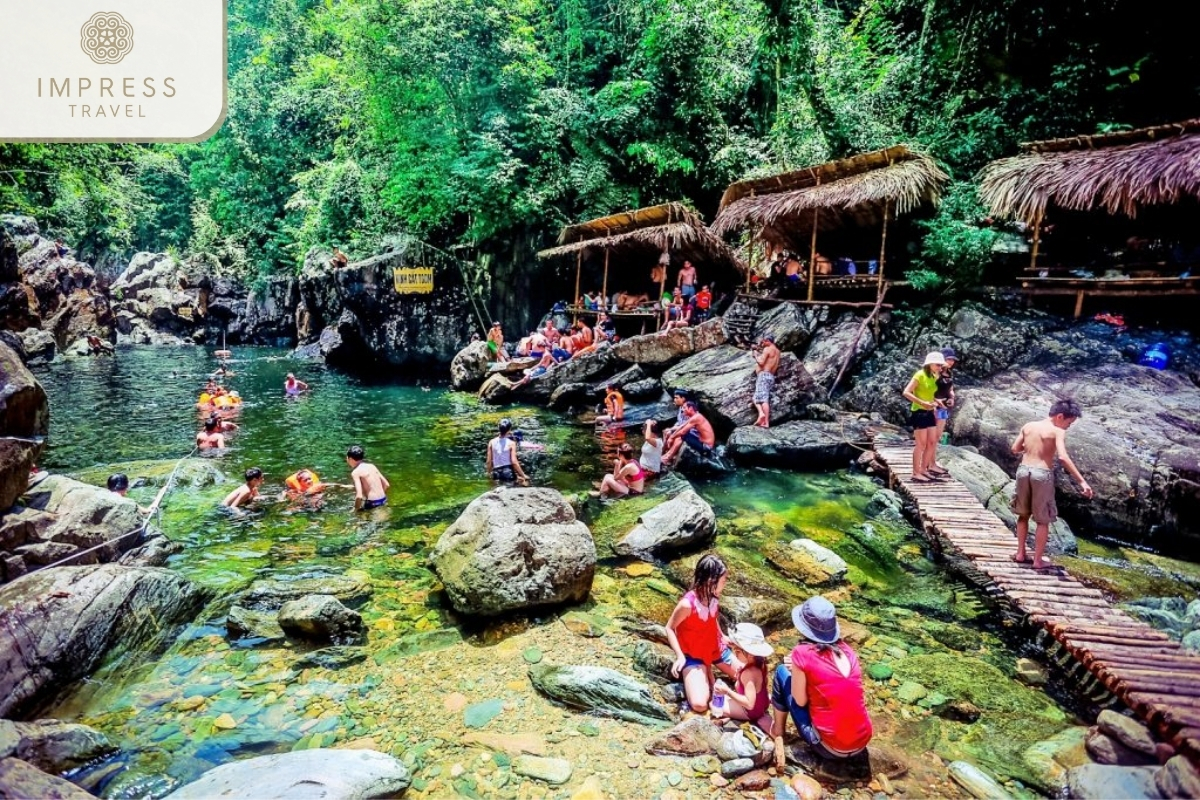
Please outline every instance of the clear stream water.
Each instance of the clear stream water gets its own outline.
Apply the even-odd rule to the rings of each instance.
[[[487,488],[482,453],[500,417],[509,416],[542,450],[521,453],[534,482],[577,496],[602,476],[616,442],[546,409],[482,407],[473,396],[426,385],[366,380],[291,361],[282,350],[237,349],[228,384],[246,398],[228,452],[212,462],[229,478],[222,484],[182,485],[168,497],[159,525],[185,548],[168,565],[214,592],[217,599],[160,654],[125,653],[70,690],[46,715],[93,724],[123,748],[119,756],[81,771],[77,780],[104,797],[158,797],[220,763],[257,754],[326,746],[368,746],[403,758],[414,770],[413,796],[571,797],[591,778],[619,797],[707,797],[714,791],[703,768],[689,762],[645,755],[646,727],[580,715],[550,703],[533,691],[525,674],[530,661],[601,664],[637,675],[637,639],[619,624],[623,620],[664,621],[690,575],[697,554],[649,566],[612,557],[610,547],[659,496],[582,507],[602,558],[591,598],[583,606],[493,622],[461,619],[448,607],[424,559],[439,535],[468,502]],[[770,598],[785,608],[817,591],[782,572],[789,540],[806,536],[838,552],[850,565],[848,585],[824,591],[836,604],[865,665],[883,665],[867,690],[878,742],[901,756],[910,769],[897,783],[912,796],[962,796],[962,790],[948,780],[942,760],[970,759],[1023,795],[1047,786],[1045,772],[1025,751],[1053,735],[1079,738],[1078,703],[1053,674],[1048,692],[1016,680],[1017,651],[1012,637],[972,590],[951,580],[928,556],[919,535],[900,520],[867,513],[876,483],[852,472],[812,475],[745,469],[729,477],[694,484],[719,514],[717,550],[732,567],[728,596]],[[162,475],[189,449],[200,419],[193,405],[214,360],[200,349],[121,349],[115,359],[59,360],[37,372],[51,399],[51,444],[42,466],[100,484],[111,471]],[[230,643],[223,628],[230,594],[261,578],[317,577],[341,573],[368,580],[374,593],[360,609],[369,630],[364,659],[336,670],[308,660],[312,648],[296,642]],[[245,468],[258,465],[269,475],[264,494],[279,493],[285,475],[307,466],[329,481],[348,481],[343,453],[359,443],[393,483],[387,508],[355,516],[350,491],[333,489],[319,506],[273,503],[242,519],[219,513],[215,506]],[[1197,576],[1175,561],[1128,562],[1129,554],[1085,544],[1074,564],[1123,597],[1194,593]],[[556,788],[514,774],[499,739],[572,761],[571,782]],[[311,394],[285,400],[281,383],[289,370],[311,385]],[[983,712],[975,724],[951,721],[947,708],[969,702]],[[771,637],[782,654],[795,643],[795,634],[782,623]],[[158,488],[149,484],[130,493],[147,504]],[[876,787],[848,787],[868,798]]]

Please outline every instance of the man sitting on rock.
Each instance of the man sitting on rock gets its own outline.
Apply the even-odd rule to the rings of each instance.
[[[715,444],[715,434],[710,422],[700,413],[695,401],[687,401],[682,408],[686,419],[683,425],[675,429],[666,439],[667,450],[662,460],[664,466],[674,466],[682,448],[686,444],[690,446],[703,457],[707,458],[712,455]]]

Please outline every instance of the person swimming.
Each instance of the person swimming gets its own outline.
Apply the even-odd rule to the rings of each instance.
[[[204,424],[204,429],[196,434],[195,441],[196,448],[201,451],[224,449],[226,445],[225,438],[220,432],[218,422],[209,417]]]
[[[249,468],[244,472],[245,483],[228,494],[222,501],[220,505],[225,508],[232,509],[237,509],[243,505],[257,499],[259,490],[264,480],[264,474],[260,468]]]
[[[363,447],[356,445],[349,448],[346,454],[346,462],[350,466],[355,492],[355,510],[367,510],[385,505],[390,484],[375,465],[365,461],[365,452]]]
[[[309,385],[306,383],[297,379],[293,373],[288,373],[286,377],[284,386],[285,394],[290,397],[299,395],[302,392],[309,390]]]

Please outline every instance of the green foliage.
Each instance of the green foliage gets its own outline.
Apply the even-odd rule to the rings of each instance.
[[[1013,152],[1017,141],[1165,122],[1195,115],[1200,56],[1177,21],[1127,0],[1004,0],[986,5],[966,0],[727,0],[230,0],[229,119],[216,135],[200,145],[0,145],[0,210],[34,214],[51,234],[77,245],[86,258],[119,260],[137,249],[207,252],[226,269],[250,277],[297,269],[310,247],[337,245],[355,257],[373,252],[391,233],[406,232],[438,245],[474,244],[481,255],[504,252],[509,243],[542,241],[564,223],[668,199],[686,201],[710,218],[727,183],[906,141],[930,153],[961,178],[932,222],[911,279],[927,287],[976,281],[990,251],[990,233],[971,224],[980,211],[964,180],[988,161]]]

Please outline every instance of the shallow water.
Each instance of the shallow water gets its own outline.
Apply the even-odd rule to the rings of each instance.
[[[631,656],[636,639],[619,627],[622,618],[664,622],[695,564],[696,553],[657,565],[647,574],[612,556],[609,546],[657,496],[603,505],[591,500],[583,509],[602,557],[591,597],[583,606],[485,624],[459,618],[447,606],[424,559],[445,526],[487,486],[482,451],[499,418],[509,415],[543,451],[522,451],[523,464],[536,482],[575,495],[601,476],[612,443],[543,409],[482,407],[472,396],[409,384],[372,383],[288,360],[278,350],[238,349],[228,383],[246,398],[229,451],[214,461],[229,477],[255,465],[269,473],[264,495],[277,494],[287,473],[312,467],[327,481],[348,481],[343,452],[359,443],[394,485],[386,508],[355,516],[350,491],[333,489],[321,505],[274,503],[238,520],[215,511],[216,503],[236,484],[181,486],[170,494],[159,522],[166,534],[186,546],[169,564],[219,596],[161,657],[126,656],[77,686],[49,715],[94,724],[123,747],[122,755],[79,776],[107,797],[157,796],[219,763],[260,753],[326,746],[363,745],[404,757],[416,773],[413,796],[569,797],[593,774],[618,796],[709,796],[711,784],[680,761],[643,755],[647,728],[585,717],[549,703],[531,689],[525,673],[533,652],[553,663],[596,663],[636,675]],[[1022,755],[1025,748],[1076,723],[1069,708],[1013,679],[1017,654],[975,592],[952,581],[926,555],[919,535],[901,522],[868,518],[867,505],[877,486],[861,474],[812,475],[749,469],[720,480],[695,483],[720,518],[716,548],[732,567],[728,595],[774,598],[789,606],[814,592],[772,566],[772,557],[793,538],[808,537],[838,553],[849,565],[849,584],[826,592],[837,604],[865,665],[886,663],[896,675],[867,685],[878,741],[906,753],[908,796],[960,796],[937,757],[970,759],[1004,780],[1037,781]],[[54,363],[38,373],[52,400],[51,446],[42,465],[99,483],[125,461],[178,458],[189,450],[200,419],[192,404],[213,361],[203,350],[121,350],[116,358]],[[368,580],[373,596],[360,608],[370,633],[363,661],[336,670],[302,662],[309,649],[297,643],[230,643],[224,636],[225,597],[257,578],[344,574]],[[576,772],[567,786],[552,789],[513,774],[505,756],[466,741],[462,705],[500,699],[504,705],[483,733],[535,737],[546,754],[571,759]],[[963,700],[984,710],[974,725],[945,720],[937,713]],[[310,395],[284,399],[281,382],[289,370],[312,386]],[[782,654],[796,641],[786,624],[771,636]],[[147,504],[157,486],[145,486],[130,493]]]

